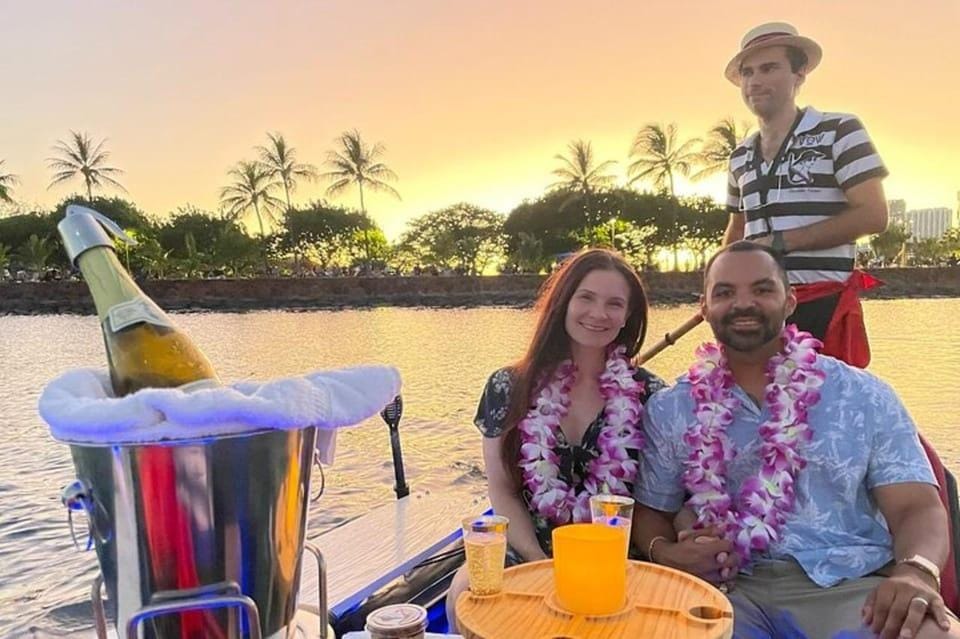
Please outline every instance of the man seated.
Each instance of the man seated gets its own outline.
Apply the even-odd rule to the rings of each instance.
[[[948,554],[947,519],[913,421],[890,387],[869,373],[815,352],[820,342],[784,323],[797,303],[784,271],[769,248],[741,240],[722,249],[706,266],[701,310],[719,344],[702,345],[690,372],[673,387],[654,396],[644,409],[647,443],[641,455],[633,542],[646,550],[650,560],[694,573],[728,590],[735,610],[735,637],[803,636],[825,639],[844,631],[869,630],[883,637],[960,637],[960,624],[947,611],[939,592],[939,572]],[[672,522],[684,504],[696,515],[696,524],[677,535]]]

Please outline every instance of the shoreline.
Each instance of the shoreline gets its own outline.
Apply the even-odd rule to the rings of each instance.
[[[464,276],[306,278],[219,280],[146,280],[139,284],[165,310],[239,312],[258,310],[335,310],[383,307],[413,307],[444,308],[498,306],[529,307],[545,277],[531,274],[475,277]],[[95,310],[85,283],[78,281],[61,282],[0,282],[0,315],[94,314]],[[862,294],[863,299],[934,298],[960,298],[960,267],[884,269],[870,272],[886,284]],[[700,273],[651,272],[642,274],[651,304],[666,305],[693,303],[698,299],[701,283]]]

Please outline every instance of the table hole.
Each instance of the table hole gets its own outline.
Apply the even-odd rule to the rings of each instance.
[[[714,606],[697,606],[690,609],[690,615],[696,618],[709,621],[719,620],[729,615],[721,609]]]

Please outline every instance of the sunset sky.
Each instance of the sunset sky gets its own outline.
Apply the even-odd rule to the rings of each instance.
[[[752,120],[735,89],[721,74],[744,32],[759,22],[787,20],[822,44],[825,59],[803,87],[801,102],[825,110],[854,112],[862,118],[892,174],[885,183],[888,198],[905,198],[909,207],[956,206],[960,177],[960,4],[955,0],[813,0],[791,3],[695,1],[643,2],[407,0],[225,1],[120,2],[103,0],[4,2],[0,76],[0,160],[21,179],[13,196],[29,204],[52,205],[81,185],[46,188],[51,176],[44,161],[54,143],[72,129],[105,139],[131,200],[159,217],[186,203],[214,210],[229,167],[266,141],[266,131],[281,131],[305,161],[320,165],[338,133],[356,126],[368,141],[386,145],[385,162],[397,172],[402,202],[381,195],[367,200],[370,212],[391,239],[398,236],[409,218],[464,200],[506,213],[524,198],[536,198],[553,179],[554,157],[575,137],[592,141],[599,160],[618,160],[622,175],[632,138],[643,124],[677,122],[683,137],[701,136],[723,116]],[[680,182],[680,193],[723,194],[720,177],[694,184]],[[323,185],[302,184],[295,197],[298,203],[323,196]],[[355,191],[336,201],[356,207]]]

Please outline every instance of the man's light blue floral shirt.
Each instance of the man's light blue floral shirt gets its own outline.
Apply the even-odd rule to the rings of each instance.
[[[826,587],[844,580],[870,574],[893,560],[892,538],[870,492],[874,487],[907,482],[937,483],[918,438],[916,426],[893,390],[875,376],[829,357],[818,356],[817,366],[826,373],[820,401],[808,412],[814,438],[804,447],[807,464],[797,477],[797,504],[782,530],[780,540],[772,545],[765,556],[776,559],[793,557],[816,584]],[[673,388],[656,393],[646,404],[644,422],[648,442],[641,454],[639,479],[634,490],[638,502],[658,510],[676,513],[682,506],[685,498],[681,475],[689,452],[682,435],[694,421],[691,386],[684,375]],[[744,479],[758,471],[760,465],[758,427],[770,417],[766,409],[759,409],[738,385],[733,389],[741,404],[727,432],[738,454],[728,467],[728,489],[735,495]]]

